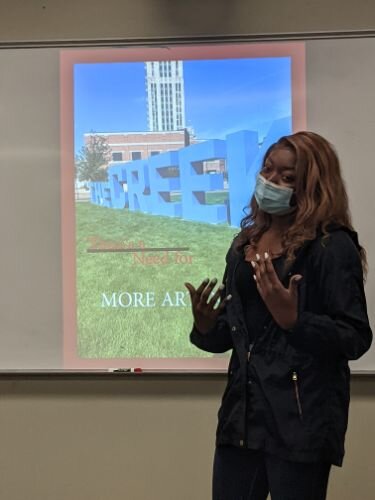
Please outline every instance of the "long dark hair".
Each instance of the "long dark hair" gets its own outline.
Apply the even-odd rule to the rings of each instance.
[[[339,159],[333,147],[324,137],[312,132],[302,131],[291,135],[282,137],[268,149],[264,157],[262,167],[271,152],[278,148],[288,149],[294,153],[296,160],[296,178],[295,191],[296,209],[291,225],[282,237],[282,246],[286,250],[287,262],[293,261],[297,250],[302,246],[305,241],[314,239],[319,231],[328,237],[328,228],[332,225],[338,225],[353,230],[347,192],[341,171]],[[237,248],[247,243],[255,248],[262,235],[271,227],[271,216],[260,210],[254,196],[251,197],[249,212],[241,221],[241,231],[237,239]],[[366,251],[361,246],[360,255],[363,269],[365,275],[367,270]]]

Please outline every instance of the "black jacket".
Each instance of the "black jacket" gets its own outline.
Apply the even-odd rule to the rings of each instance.
[[[224,278],[225,288],[223,295],[232,294],[232,299],[219,317],[215,327],[205,335],[193,328],[190,338],[193,344],[207,352],[220,353],[232,349],[228,372],[228,381],[218,416],[217,443],[246,447],[251,437],[251,428],[248,424],[250,400],[248,390],[249,366],[254,375],[251,389],[263,403],[265,414],[265,450],[288,460],[304,462],[324,460],[341,466],[344,454],[344,441],[348,418],[350,372],[347,361],[357,359],[369,349],[372,339],[372,333],[368,321],[357,233],[338,227],[325,238],[319,236],[301,247],[293,264],[282,280],[286,287],[292,274],[300,274],[304,277],[299,284],[298,321],[292,332],[281,329],[270,316],[263,328],[263,333],[258,336],[249,354],[248,338],[240,298],[236,289],[234,278],[237,264],[242,257],[232,244],[226,258],[227,263]]]

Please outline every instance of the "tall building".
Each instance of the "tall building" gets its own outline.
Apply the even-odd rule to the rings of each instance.
[[[167,131],[180,130],[186,128],[185,119],[185,107],[184,90],[183,67],[182,61],[154,61],[145,63],[146,69],[147,104],[148,112],[148,127],[150,131]]]

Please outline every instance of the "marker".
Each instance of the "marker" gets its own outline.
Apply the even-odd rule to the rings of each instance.
[[[113,373],[141,373],[143,372],[142,368],[136,367],[138,368],[114,368],[108,369],[108,372]]]
[[[113,373],[131,373],[132,371],[132,369],[130,368],[112,368],[107,370],[110,372]]]

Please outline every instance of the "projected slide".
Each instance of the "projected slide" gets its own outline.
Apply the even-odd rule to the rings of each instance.
[[[199,283],[206,277],[221,279],[224,268],[224,257],[248,205],[262,158],[269,145],[281,136],[305,127],[305,92],[304,43],[246,44],[61,51],[62,210],[64,295],[64,365],[78,367],[132,367],[176,369],[217,369],[226,366],[227,356],[211,355],[198,350],[188,342],[192,321],[189,297],[183,282]]]

